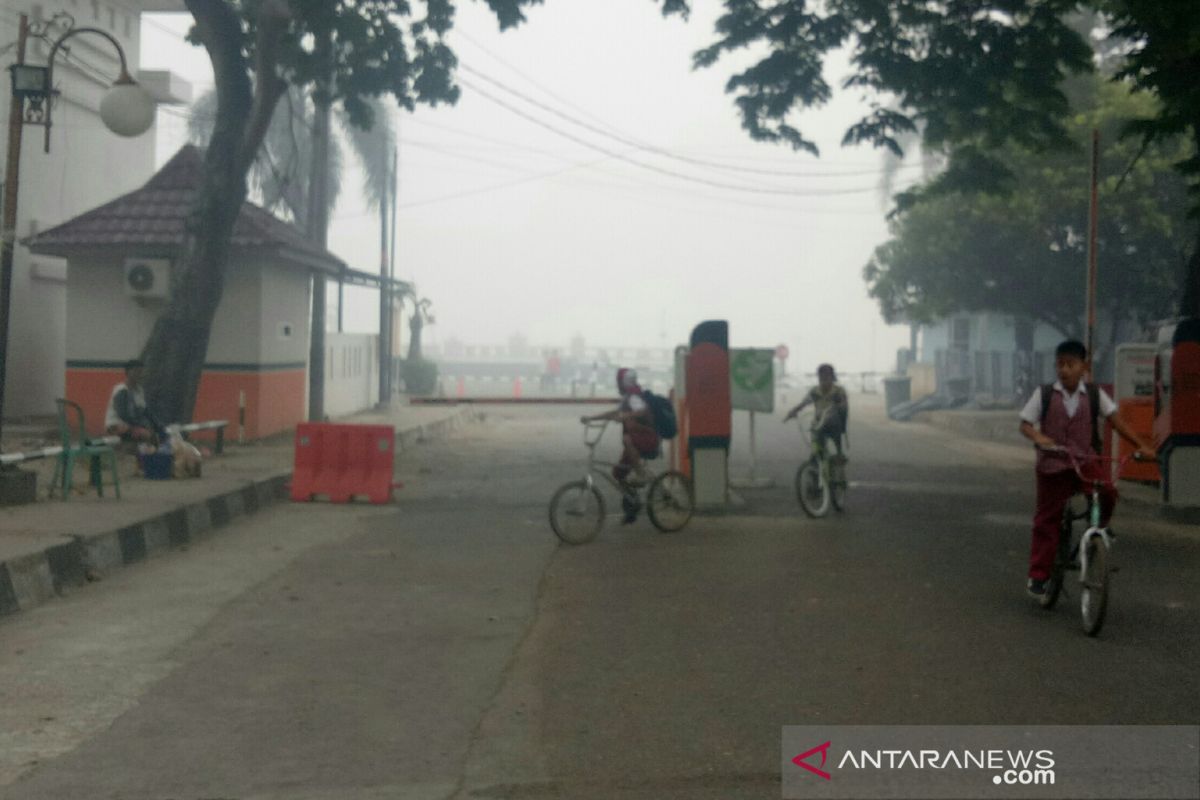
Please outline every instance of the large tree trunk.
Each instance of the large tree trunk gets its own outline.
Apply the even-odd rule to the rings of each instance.
[[[275,46],[286,16],[286,8],[277,0],[269,0],[260,7],[256,85],[252,85],[248,61],[241,49],[242,22],[236,10],[224,0],[184,0],[196,21],[197,31],[213,63],[218,102],[215,126],[205,154],[205,169],[188,223],[168,306],[156,322],[142,355],[146,363],[147,398],[150,406],[164,422],[190,422],[201,378],[214,316],[221,300],[234,226],[248,193],[247,176],[284,85],[275,72]]]

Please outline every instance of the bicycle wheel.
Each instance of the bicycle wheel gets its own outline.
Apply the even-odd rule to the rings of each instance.
[[[818,464],[812,460],[802,465],[796,473],[795,486],[797,498],[802,508],[810,517],[818,518],[827,514],[830,506],[830,493],[828,485],[822,480]]]
[[[584,544],[594,539],[602,528],[605,517],[605,509],[603,497],[596,487],[581,480],[568,483],[559,488],[552,497],[549,508],[549,517],[551,526],[555,533],[563,542],[574,545]]]
[[[1103,625],[1106,613],[1109,593],[1109,548],[1100,535],[1086,536],[1085,552],[1081,557],[1081,614],[1084,632],[1089,636],[1096,636]],[[1086,557],[1086,571],[1082,567]]]
[[[668,471],[655,479],[650,486],[647,495],[647,513],[652,524],[661,532],[676,532],[683,528],[692,516],[694,504],[690,481],[679,471]]]
[[[844,463],[835,460],[830,462],[830,501],[834,510],[841,512],[846,511],[846,494],[848,485]]]

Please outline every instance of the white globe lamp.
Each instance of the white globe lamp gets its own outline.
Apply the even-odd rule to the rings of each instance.
[[[123,72],[111,88],[102,99],[100,105],[100,116],[106,127],[115,134],[125,137],[138,137],[150,129],[155,119],[155,102],[148,92],[135,82],[127,73]]]

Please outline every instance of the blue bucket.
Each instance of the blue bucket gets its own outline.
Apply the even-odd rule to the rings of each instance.
[[[143,474],[146,479],[153,480],[165,480],[173,478],[173,455],[169,453],[153,453],[140,456]]]

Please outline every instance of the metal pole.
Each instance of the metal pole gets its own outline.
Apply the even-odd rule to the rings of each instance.
[[[329,168],[329,149],[332,77],[332,33],[324,33],[318,40],[318,56],[323,69],[328,70],[320,81],[314,94],[315,110],[307,230],[309,240],[323,248],[326,246],[328,229],[327,184]],[[310,337],[309,378],[309,421],[324,422],[325,346],[325,333],[327,313],[326,280],[323,272],[313,271],[313,298]]]
[[[14,91],[10,101],[8,139],[3,212],[3,220],[0,226],[0,332],[0,451],[2,451],[2,442],[8,346],[10,322],[12,280],[18,221],[18,187],[23,125],[23,101]],[[24,64],[29,25],[27,15],[20,15],[17,48],[17,65]]]
[[[1092,136],[1088,245],[1087,254],[1086,313],[1086,331],[1085,342],[1090,367],[1094,349],[1096,320],[1097,256],[1098,212],[1099,133],[1098,129],[1093,129]]]
[[[750,451],[751,460],[749,479],[752,485],[756,480],[757,459],[756,448],[756,425],[755,427],[756,415],[752,409],[749,413],[750,417],[749,421]]]
[[[391,315],[390,311],[391,293],[388,278],[389,237],[388,232],[389,191],[385,188],[379,207],[380,238],[379,331],[379,401],[383,406],[390,403],[390,351]],[[384,163],[382,166],[386,172],[390,167],[388,154],[381,148]]]

